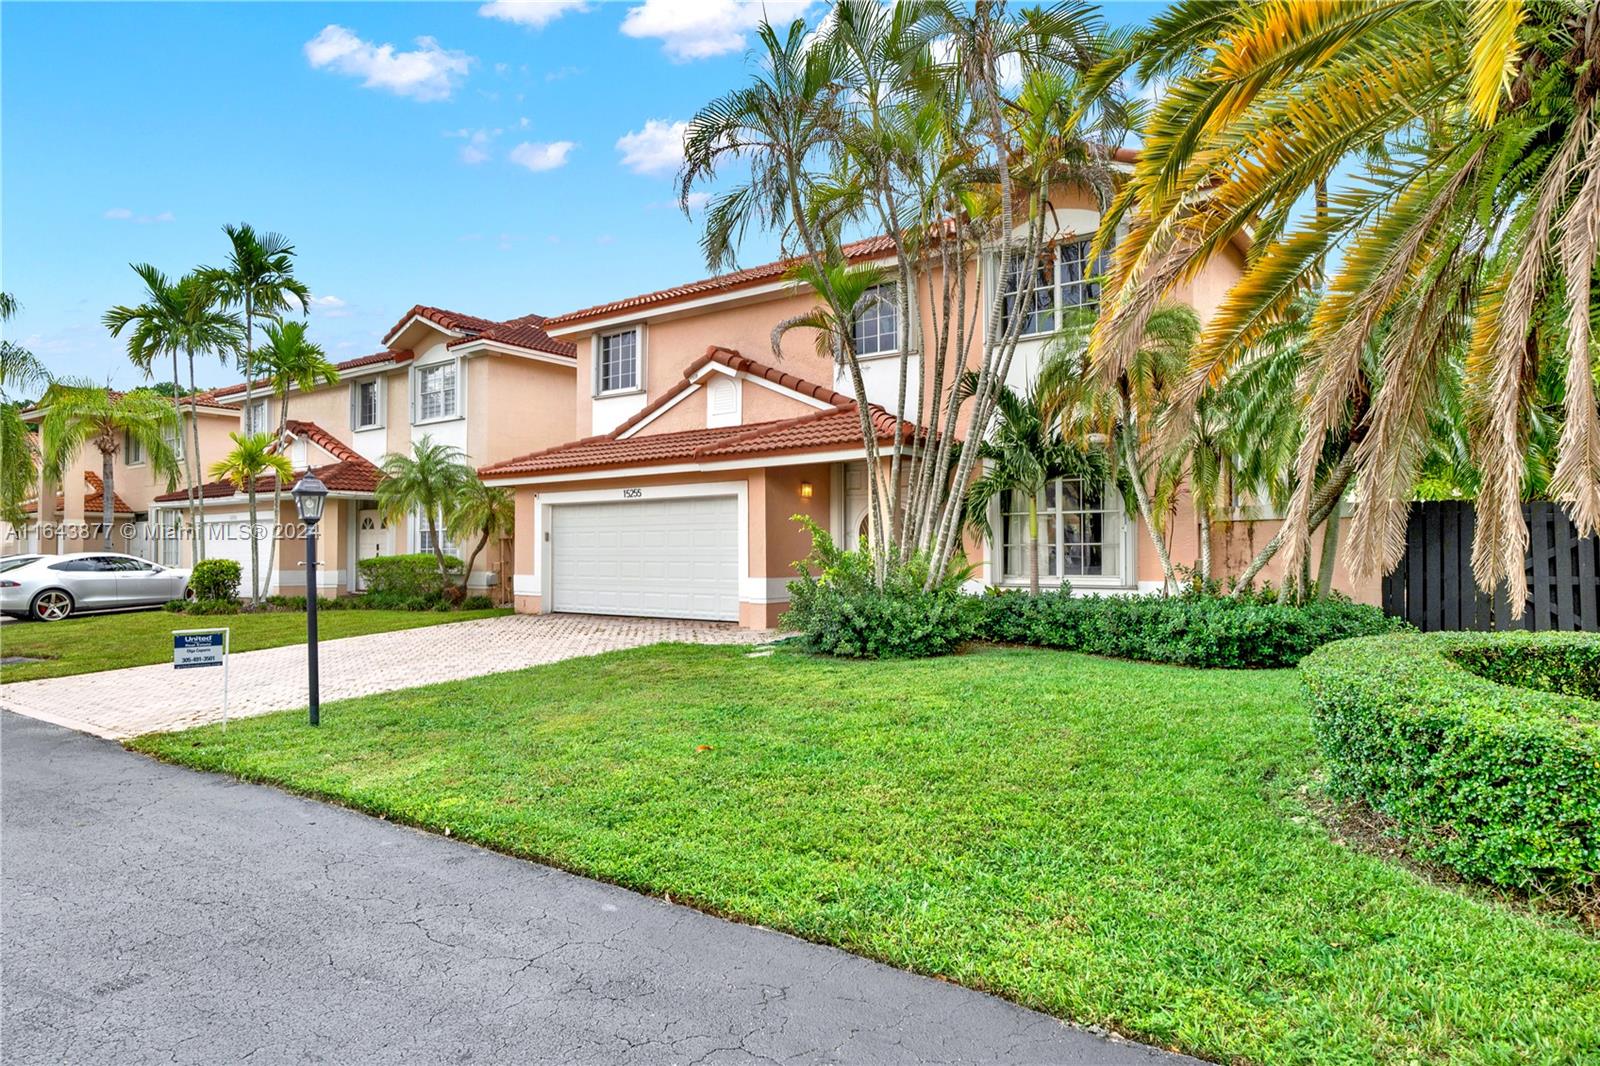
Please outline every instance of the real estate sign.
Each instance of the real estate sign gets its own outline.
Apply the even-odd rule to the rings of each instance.
[[[173,632],[173,666],[178,669],[224,666],[227,652],[227,629],[179,631]]]

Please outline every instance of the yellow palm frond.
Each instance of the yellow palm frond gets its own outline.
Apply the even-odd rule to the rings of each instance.
[[[1526,18],[1525,0],[1472,0],[1469,20],[1471,39],[1468,102],[1471,113],[1484,128],[1492,125],[1498,116],[1499,107],[1518,69],[1521,49],[1518,33]]]

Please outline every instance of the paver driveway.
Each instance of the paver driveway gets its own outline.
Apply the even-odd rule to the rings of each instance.
[[[320,644],[320,689],[322,702],[506,671],[592,654],[662,642],[705,643],[758,643],[772,634],[716,623],[571,615],[514,615],[325,641]],[[102,737],[120,739],[147,732],[187,728],[221,720],[221,669],[175,670],[170,663],[0,685],[0,708]],[[230,717],[244,717],[307,705],[306,653],[303,644],[234,654],[229,667]]]

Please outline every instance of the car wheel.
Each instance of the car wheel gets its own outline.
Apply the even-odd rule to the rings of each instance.
[[[186,601],[192,602],[197,598],[195,590],[193,588],[186,585],[184,589],[182,598]]]
[[[41,592],[34,597],[31,605],[30,614],[35,620],[49,622],[63,620],[70,616],[75,605],[70,594],[61,589],[50,589]]]

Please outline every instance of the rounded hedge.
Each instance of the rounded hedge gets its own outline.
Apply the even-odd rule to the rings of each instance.
[[[1524,889],[1600,888],[1600,633],[1397,634],[1336,642],[1304,658],[1299,669],[1310,699],[1313,728],[1330,770],[1330,786],[1337,797],[1361,799],[1389,818],[1422,856],[1449,866],[1466,877]]]

